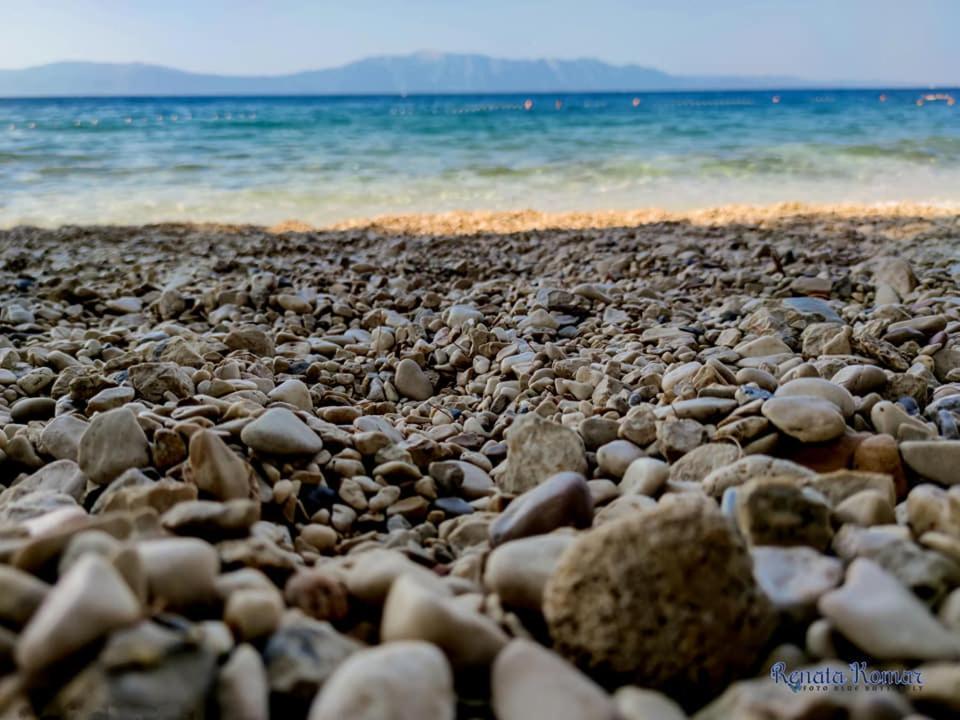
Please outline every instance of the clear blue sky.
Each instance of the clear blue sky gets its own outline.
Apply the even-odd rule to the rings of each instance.
[[[374,54],[401,54],[423,49],[487,54],[505,57],[594,57],[613,62],[645,64],[676,73],[745,74],[788,74],[816,80],[874,80],[886,82],[960,84],[960,0],[412,0],[0,0],[0,68],[22,67],[65,59],[158,63],[196,71],[241,74],[268,74],[332,66]]]

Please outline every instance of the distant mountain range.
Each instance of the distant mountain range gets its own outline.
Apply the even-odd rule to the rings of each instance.
[[[708,76],[681,76],[638,65],[613,65],[597,60],[507,60],[478,55],[420,52],[413,55],[373,57],[339,67],[270,76],[235,76],[192,73],[168,67],[138,63],[118,64],[83,62],[62,62],[16,70],[0,70],[0,97],[75,96],[252,95],[338,95],[462,93],[608,92],[617,91],[778,89],[812,86],[811,82],[792,77]]]

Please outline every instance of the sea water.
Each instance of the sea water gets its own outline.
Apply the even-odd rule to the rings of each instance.
[[[316,224],[372,215],[464,209],[503,210],[527,208],[550,211],[655,207],[683,209],[738,203],[758,204],[782,201],[884,203],[902,201],[960,204],[960,107],[958,90],[824,90],[802,91],[383,97],[324,97],[0,99],[0,224],[137,223],[179,220],[272,223],[293,218]]]

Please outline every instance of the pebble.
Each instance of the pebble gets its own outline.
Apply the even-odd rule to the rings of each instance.
[[[598,448],[596,454],[597,464],[600,471],[606,475],[618,479],[622,477],[626,470],[633,461],[646,455],[642,449],[627,440],[614,440]]]
[[[960,659],[960,636],[944,628],[923,604],[892,575],[875,563],[864,558],[858,558],[849,566],[843,586],[822,596],[818,604],[820,612],[847,638],[876,660],[890,660],[900,658],[919,660]]]
[[[359,651],[345,660],[327,681],[311,707],[307,720],[406,720],[410,719],[453,720],[456,714],[456,700],[453,689],[453,675],[446,658],[434,645],[425,642],[401,641]]]
[[[766,401],[762,408],[763,415],[780,431],[804,443],[813,443],[829,441],[843,435],[846,430],[846,424],[842,415],[835,403],[812,396],[795,395],[786,397],[776,397]]]
[[[561,555],[575,541],[572,534],[553,533],[546,535],[539,535],[506,542],[494,549],[487,558],[483,579],[484,585],[491,591],[496,593],[504,605],[539,611],[542,605],[543,591]]]
[[[192,435],[189,445],[189,460],[190,478],[197,486],[199,490],[219,500],[245,499],[255,494],[256,486],[252,468],[226,445],[217,434],[209,430],[202,430]]]
[[[491,620],[456,603],[452,598],[423,586],[411,576],[403,575],[393,582],[384,606],[380,635],[383,642],[414,640],[432,643],[444,651],[454,669],[487,669],[508,640],[504,632]]]
[[[617,720],[617,708],[601,687],[555,654],[534,643],[521,639],[515,639],[508,644],[497,657],[492,672],[492,704],[498,720],[580,720],[587,718],[598,720]]]
[[[110,482],[128,469],[147,467],[150,463],[149,444],[144,433],[132,411],[126,408],[118,408],[97,415],[92,419],[81,438],[78,449],[78,461],[80,466],[92,482],[102,485]]]
[[[585,451],[582,440],[576,432],[559,424],[545,420],[536,413],[531,413],[517,419],[506,433],[508,465],[505,475],[496,481],[503,492],[514,494],[521,493],[534,487],[555,474],[566,471],[585,474],[587,470]]]
[[[563,472],[552,476],[534,488],[518,496],[489,526],[490,541],[493,546],[512,540],[528,536],[548,533],[557,528],[567,526],[579,528],[590,527],[593,517],[593,500],[586,479],[578,473]]]
[[[193,538],[165,538],[148,540],[138,543],[137,547],[147,578],[150,596],[174,608],[183,608],[209,603],[216,595],[214,583],[220,563],[216,550],[206,542]]]
[[[67,459],[76,461],[78,457],[80,441],[89,424],[85,421],[73,415],[62,415],[50,421],[44,428],[40,435],[40,444],[45,452],[56,459]]]
[[[620,494],[638,494],[648,496],[655,496],[663,487],[666,483],[670,473],[670,466],[661,460],[647,457],[642,457],[631,462],[624,474],[619,485]]]
[[[323,443],[320,437],[309,428],[292,411],[282,408],[271,408],[244,427],[241,433],[241,440],[248,446],[258,452],[269,455],[291,456],[304,455],[313,455],[323,450]]]
[[[28,675],[33,675],[81,650],[113,630],[131,624],[140,618],[141,610],[140,603],[125,582],[108,561],[95,554],[88,554],[76,562],[73,566],[46,595],[18,639],[16,650],[16,661],[20,670]]]
[[[45,420],[53,417],[56,407],[55,401],[51,398],[46,398],[39,397],[35,398],[23,398],[15,402],[10,409],[10,416],[13,422],[24,423],[34,420]]]
[[[268,393],[268,398],[272,401],[286,403],[306,412],[311,412],[313,409],[313,403],[309,389],[305,383],[296,379],[290,379],[281,383]]]
[[[9,715],[131,718],[161,708],[171,717],[306,718],[348,657],[410,642],[443,656],[436,672],[388,664],[382,685],[354,673],[356,694],[388,698],[388,710],[494,717],[514,697],[517,717],[583,715],[577,703],[591,695],[588,717],[678,717],[678,704],[705,720],[760,714],[774,718],[948,716],[953,659],[910,657],[933,627],[944,644],[960,624],[960,532],[951,452],[960,438],[960,309],[956,302],[955,215],[929,210],[748,211],[725,208],[665,223],[646,215],[569,217],[569,230],[543,229],[551,216],[450,214],[330,228],[184,225],[6,230],[0,281],[17,295],[0,303],[0,585],[0,663],[13,672],[21,645],[31,636],[39,670],[12,673]],[[768,678],[776,656],[795,666],[862,659],[884,667],[930,667],[932,693],[796,693]],[[38,629],[41,610],[91,560],[113,573],[95,597],[119,583],[135,599],[136,619],[113,627],[78,599],[80,626],[60,615],[64,638],[93,633],[60,659],[59,636]],[[525,642],[554,663],[520,652],[542,675],[491,674],[509,647]],[[870,562],[896,584],[858,581],[854,567]],[[423,690],[388,690],[397,671]],[[839,596],[844,618],[823,612]],[[893,637],[902,619],[917,637]],[[837,569],[851,566],[843,587]]]
[[[943,485],[951,485],[960,482],[960,441],[906,441],[899,444],[899,449],[905,464],[912,470],[923,477]]]
[[[843,578],[843,563],[836,558],[822,554],[811,548],[802,546],[792,547],[756,546],[751,549],[754,575],[759,585],[778,611],[803,618],[812,614],[820,597],[837,586]]]
[[[394,384],[400,394],[411,399],[420,401],[429,399],[434,395],[434,389],[429,379],[418,364],[409,358],[400,361],[397,365],[394,378]]]
[[[218,674],[216,692],[217,705],[221,717],[243,720],[269,720],[269,687],[265,668],[259,653],[252,645],[244,643],[236,647]]]

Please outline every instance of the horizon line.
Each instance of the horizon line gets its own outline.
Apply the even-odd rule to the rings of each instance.
[[[276,72],[241,72],[189,69],[171,64],[139,60],[94,60],[79,58],[64,58],[20,67],[0,67],[0,72],[20,72],[64,64],[82,64],[108,66],[137,66],[159,68],[194,75],[204,75],[235,79],[249,78],[256,79],[276,79],[308,73],[336,70],[369,60],[388,59],[406,59],[420,56],[455,57],[478,57],[497,61],[542,63],[565,62],[597,62],[617,69],[636,68],[659,73],[675,78],[747,78],[755,80],[776,79],[805,83],[809,82],[811,88],[835,86],[870,88],[877,87],[955,87],[953,83],[932,83],[913,80],[888,84],[876,79],[844,80],[813,79],[799,75],[776,73],[756,73],[735,71],[718,73],[677,72],[637,61],[617,62],[594,56],[560,57],[555,56],[525,57],[508,57],[479,52],[427,50],[417,50],[406,53],[384,53],[367,55],[333,65],[308,67]]]

